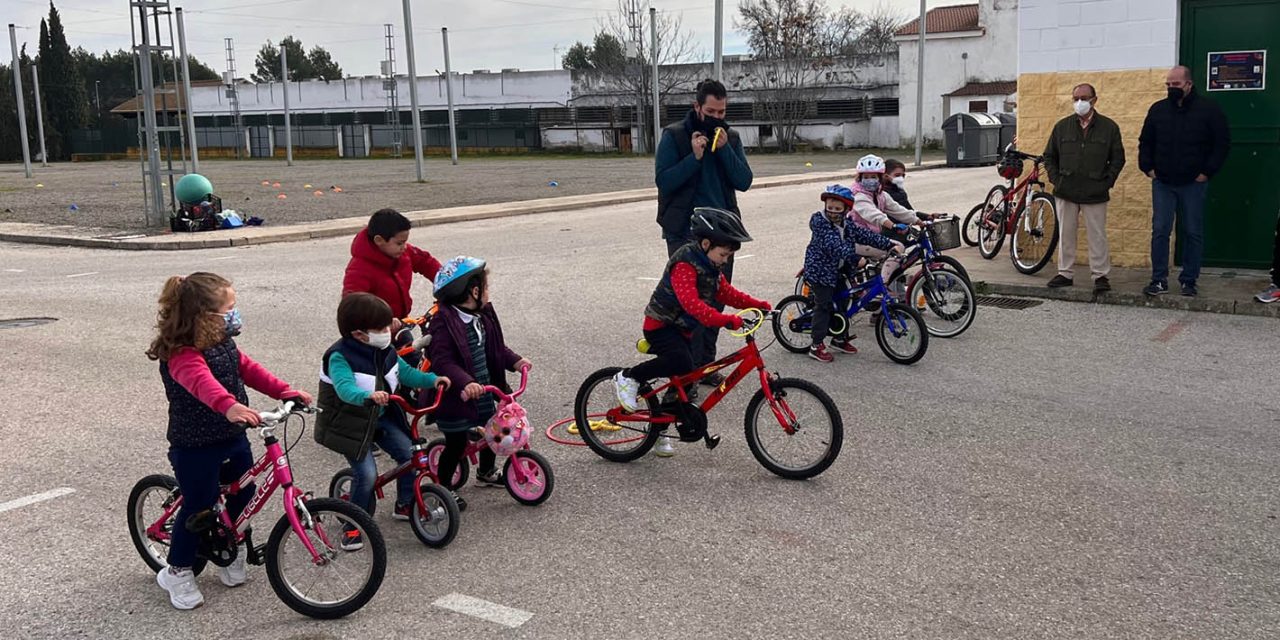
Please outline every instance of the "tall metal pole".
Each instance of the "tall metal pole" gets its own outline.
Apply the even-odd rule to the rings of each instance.
[[[8,24],[12,54],[12,75],[14,80],[16,101],[25,173],[25,178],[31,178],[33,174],[30,159],[30,153],[25,114],[24,94],[21,79],[18,49],[16,41],[15,24]]]
[[[715,0],[715,7],[714,56],[714,72],[713,76],[716,81],[723,82],[723,68],[722,64],[723,50],[723,0]]]
[[[193,172],[199,173],[198,145],[196,135],[192,101],[189,66],[185,34],[184,17],[183,8],[176,8],[177,30],[182,73],[184,97],[183,102],[186,120]]]
[[[144,174],[144,189],[150,200],[150,205],[147,211],[147,224],[152,227],[161,226],[164,222],[165,205],[159,151],[160,138],[157,128],[157,121],[155,107],[155,94],[151,37],[148,24],[147,7],[135,0],[131,5],[137,7],[139,15],[139,34],[142,42],[137,48],[138,70],[143,96],[141,109],[145,128],[144,142],[147,146],[147,162]]]
[[[652,150],[656,155],[662,132],[660,120],[659,71],[659,59],[657,25],[656,17],[657,9],[651,6],[649,10],[650,24],[652,71],[653,132],[654,141]]]
[[[915,167],[922,166],[923,132],[923,123],[924,71],[925,46],[926,34],[926,19],[927,15],[926,0],[920,0],[919,36],[918,45],[916,112],[915,149]]]
[[[37,66],[34,64],[31,68],[33,83],[33,89],[35,104],[35,111],[38,135],[40,146],[40,157],[42,166],[47,167],[47,155],[43,125],[41,98]]]
[[[282,41],[280,51],[284,120],[286,147],[286,154],[287,166],[293,166],[291,124],[291,119],[289,105],[289,90],[288,83],[289,81],[287,59],[287,50]]]
[[[411,0],[403,0],[404,27],[408,68],[414,144],[414,150],[417,182],[424,182],[422,141],[421,120],[419,109],[419,104],[416,68],[416,57],[414,47],[411,7]]]
[[[455,115],[454,108],[452,75],[449,48],[448,32],[447,27],[442,27],[443,48],[446,71],[446,87],[451,155],[453,165],[458,165],[458,157]]]

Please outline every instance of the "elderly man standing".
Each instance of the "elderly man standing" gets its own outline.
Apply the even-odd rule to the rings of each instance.
[[[1059,272],[1047,285],[1052,288],[1072,286],[1076,256],[1078,220],[1082,216],[1085,220],[1090,268],[1096,294],[1109,291],[1110,256],[1106,230],[1107,208],[1110,190],[1114,185],[1125,163],[1120,129],[1114,121],[1098,113],[1095,108],[1098,97],[1094,87],[1086,83],[1075,86],[1072,93],[1073,115],[1065,117],[1055,125],[1044,153],[1046,170],[1053,185],[1060,226],[1058,257]]]
[[[1179,65],[1169,71],[1166,78],[1167,98],[1155,103],[1150,107],[1139,138],[1139,167],[1153,182],[1153,224],[1151,249],[1152,281],[1143,291],[1151,296],[1168,293],[1169,243],[1176,217],[1182,254],[1181,293],[1185,296],[1196,296],[1203,251],[1204,210],[1208,181],[1223,167],[1231,144],[1226,116],[1217,104],[1195,92],[1190,69]]]
[[[657,220],[666,243],[668,256],[690,241],[690,217],[696,207],[713,207],[741,214],[735,193],[749,190],[753,179],[739,136],[724,119],[727,108],[727,91],[722,83],[708,78],[697,86],[694,106],[684,120],[665,127],[656,154],[656,185],[659,191]],[[714,362],[719,329],[702,329],[694,336],[693,353],[696,366]],[[718,386],[723,378],[715,374],[702,379],[703,384]],[[732,280],[732,260],[721,269],[727,279]]]

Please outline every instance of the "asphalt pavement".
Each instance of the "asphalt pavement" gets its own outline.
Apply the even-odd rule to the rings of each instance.
[[[715,452],[680,444],[676,457],[617,465],[537,436],[533,445],[552,461],[558,482],[553,497],[540,507],[522,507],[501,490],[468,486],[460,536],[446,550],[429,550],[383,509],[377,519],[388,541],[390,562],[383,588],[366,608],[341,621],[303,619],[276,600],[260,567],[250,567],[248,586],[228,591],[211,574],[200,578],[207,604],[194,612],[173,611],[129,541],[123,505],[133,482],[148,473],[167,472],[164,397],[155,365],[144,357],[165,276],[210,269],[233,279],[246,324],[240,347],[287,380],[314,391],[322,352],[337,337],[334,317],[348,240],[334,240],[159,254],[0,244],[0,318],[53,316],[51,324],[0,330],[0,458],[7,482],[0,492],[0,638],[150,638],[236,636],[255,638],[499,637],[527,638],[1268,638],[1280,629],[1275,364],[1280,342],[1275,319],[1053,302],[1018,311],[983,306],[971,330],[954,340],[935,339],[918,365],[896,366],[881,354],[865,321],[855,326],[861,353],[824,365],[774,346],[763,354],[771,369],[823,385],[841,407],[846,431],[843,453],[826,473],[805,483],[777,479],[754,461],[742,437],[742,412],[754,388],[746,383],[709,417],[725,440]],[[541,427],[568,415],[579,382],[598,367],[636,362],[641,311],[666,258],[649,203],[423,228],[411,240],[443,258],[466,253],[490,260],[493,298],[510,346],[535,363],[525,407]],[[745,223],[757,239],[738,254],[737,285],[777,301],[791,291],[822,184],[772,189],[743,197]],[[965,212],[990,183],[990,168],[925,172],[908,179],[913,200],[927,210]],[[342,460],[314,443],[308,430],[290,453],[298,485],[322,494]],[[519,611],[510,627],[442,607],[468,597]],[[263,513],[256,530],[267,531],[280,511]],[[422,307],[430,288],[420,280],[413,290]]]

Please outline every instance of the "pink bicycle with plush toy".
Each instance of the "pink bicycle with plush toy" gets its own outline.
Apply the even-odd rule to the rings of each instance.
[[[531,506],[543,503],[550,497],[554,487],[554,476],[550,465],[544,456],[530,449],[529,436],[532,431],[526,411],[517,401],[527,388],[529,368],[521,368],[521,382],[518,389],[509,395],[494,385],[485,385],[485,391],[493,394],[499,399],[494,415],[483,428],[474,429],[468,434],[470,439],[450,485],[462,486],[469,477],[471,465],[479,463],[478,454],[487,447],[498,456],[507,456],[503,472],[504,483],[510,495],[520,503]],[[432,475],[438,478],[438,461],[445,448],[445,439],[438,438],[427,445],[428,461]]]

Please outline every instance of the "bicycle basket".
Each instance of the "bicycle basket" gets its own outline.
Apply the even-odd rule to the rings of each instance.
[[[934,222],[928,229],[930,241],[935,251],[940,251],[958,248],[961,244],[959,224],[958,218],[952,217],[947,219]]]

